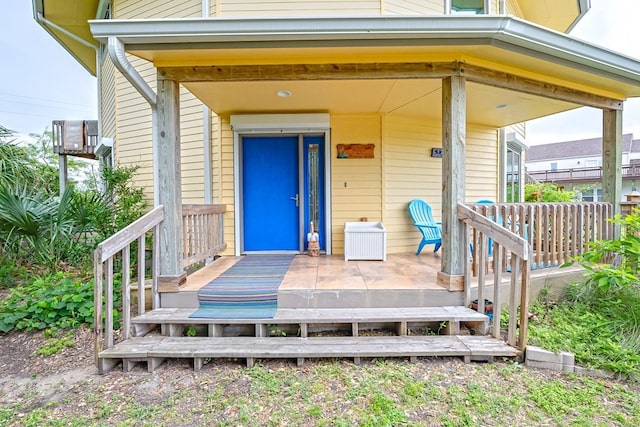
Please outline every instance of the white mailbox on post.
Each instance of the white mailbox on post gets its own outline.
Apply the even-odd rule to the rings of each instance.
[[[345,222],[344,235],[344,251],[345,261],[354,260],[379,260],[386,261],[386,230],[384,226],[381,222]]]

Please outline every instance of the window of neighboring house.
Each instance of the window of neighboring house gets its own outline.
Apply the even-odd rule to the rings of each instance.
[[[601,201],[602,201],[602,189],[598,188],[599,189],[587,189],[582,191],[582,201],[588,202]]]
[[[506,202],[520,202],[521,175],[521,158],[522,154],[521,147],[515,144],[507,143],[506,164]]]
[[[586,167],[598,167],[599,165],[599,161],[596,159],[592,159],[590,160],[586,160],[585,165],[586,163]]]
[[[485,0],[450,0],[450,13],[463,14],[483,14],[487,13],[488,9],[487,5]]]
[[[557,162],[552,162],[550,166],[550,169],[555,171],[556,170],[558,169],[558,165]]]

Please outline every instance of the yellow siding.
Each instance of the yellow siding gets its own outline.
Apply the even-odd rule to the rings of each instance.
[[[338,115],[331,117],[331,162],[332,220],[333,252],[338,253],[343,253],[344,247],[344,222],[349,221],[357,221],[364,216],[370,221],[382,221],[382,169],[381,119],[379,115]],[[375,144],[374,159],[337,159],[337,144]]]
[[[103,96],[117,99],[117,108],[120,115],[115,132],[117,139],[116,157],[120,165],[140,165],[134,184],[144,188],[148,204],[153,205],[153,184],[151,112],[148,104],[137,92],[125,78],[118,73],[115,95],[109,95],[103,90]],[[202,203],[204,199],[204,189],[202,117],[202,103],[182,87],[180,116],[181,150],[182,197],[184,203]],[[120,19],[182,17],[201,17],[201,0],[178,1],[126,0],[114,1],[114,17]],[[136,57],[128,56],[130,62],[152,88],[156,87],[155,68],[149,63]]]
[[[509,15],[518,16],[516,17],[524,18],[523,13],[520,7],[518,0],[506,0],[506,13]]]
[[[385,183],[384,223],[387,230],[387,253],[394,253],[415,251],[419,236],[418,232],[411,224],[407,209],[408,203],[415,198],[420,198],[430,203],[437,220],[440,220],[442,191],[441,186],[441,159],[431,157],[431,148],[441,147],[440,123],[429,123],[410,118],[386,116],[383,123],[384,145],[383,156]]]
[[[384,217],[383,221],[387,230],[387,253],[398,253],[415,251],[421,236],[411,224],[407,209],[408,203],[415,198],[421,198],[431,205],[435,219],[440,221],[442,208],[441,200],[442,196],[442,159],[431,157],[431,148],[438,148],[442,147],[440,122],[429,123],[406,117],[388,116],[384,118],[383,127]],[[497,130],[470,125],[467,130],[466,171],[466,202],[473,202],[479,199],[497,199]]]
[[[116,76],[116,90],[118,119],[116,123],[116,157],[118,165],[127,166],[140,166],[134,179],[134,185],[144,188],[146,201],[151,207],[153,203],[153,179],[151,109],[149,105],[135,90],[127,80],[118,72]],[[155,87],[155,72],[153,66],[145,61],[132,56],[127,56],[132,64],[144,78],[151,87]]]
[[[498,189],[498,131],[494,128],[483,127],[475,125],[469,125],[467,131],[466,166],[466,203],[472,203],[480,199],[489,199],[497,201]]]
[[[100,76],[100,85],[101,95],[100,99],[101,111],[102,136],[110,138],[115,138],[116,134],[116,104],[115,75],[116,71],[114,66],[108,55],[106,55],[101,65]]]
[[[298,0],[218,0],[218,11],[221,16],[259,16],[263,17],[272,16],[308,16],[331,15],[379,15],[381,10],[380,0],[353,0],[349,1],[339,0],[326,0],[320,1]]]
[[[150,18],[163,18],[174,17],[178,18],[191,17],[200,17],[202,12],[201,0],[182,0],[178,1],[174,0],[115,0],[113,6],[113,15],[115,19]]]
[[[507,132],[514,132],[517,134],[521,136],[522,140],[524,140],[526,136],[526,124],[527,123],[524,122],[516,124],[507,127]]]
[[[221,157],[222,153],[221,144],[216,142],[221,140],[221,124],[220,117],[213,113],[212,114],[212,120],[211,125],[212,129],[211,142],[211,155],[212,157],[211,162],[212,168],[211,172],[212,188],[212,199],[213,203],[218,204],[222,203],[222,167],[221,169],[222,159]]]
[[[224,255],[233,255],[235,252],[235,237],[234,233],[235,209],[234,205],[235,201],[234,188],[234,162],[233,157],[234,153],[233,138],[233,132],[231,128],[229,117],[220,117],[219,124],[221,142],[216,160],[219,164],[219,175],[220,179],[219,183],[214,183],[214,187],[220,187],[219,203],[226,205],[227,209],[224,219],[224,239],[227,244],[227,248]]]
[[[443,0],[385,0],[383,2],[384,14],[397,15],[421,15],[444,14],[444,7]]]
[[[203,156],[204,152],[203,129],[203,108],[202,103],[189,92],[185,88],[181,87],[180,98],[181,102],[180,117],[182,192],[183,203],[204,203],[204,160]]]

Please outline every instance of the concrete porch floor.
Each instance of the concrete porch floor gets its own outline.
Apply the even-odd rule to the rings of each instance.
[[[464,305],[464,292],[452,292],[437,284],[436,276],[440,268],[441,258],[429,250],[418,256],[412,253],[389,254],[386,261],[345,261],[342,255],[312,257],[305,255],[296,255],[278,290],[278,308],[385,308],[459,306]],[[197,294],[199,289],[210,282],[239,261],[242,257],[224,256],[188,276],[186,285],[177,292],[161,294],[161,307],[198,308]],[[574,267],[565,269],[549,268],[531,271],[530,300],[535,299],[542,288],[561,289],[574,280],[582,280],[583,269]],[[509,290],[509,275],[504,274],[502,298],[505,304]],[[493,292],[492,278],[490,273],[486,278],[488,284],[485,297],[491,299]],[[471,297],[476,298],[477,278],[471,278]]]
[[[315,257],[304,255],[296,255],[280,286],[280,291],[303,290],[339,290],[422,289],[445,290],[436,284],[436,275],[440,268],[440,256],[428,252],[417,256],[411,253],[387,255],[387,261],[345,261],[343,255],[322,255]],[[186,285],[180,290],[198,290],[235,264],[241,257],[230,256],[221,258],[188,276]]]
[[[311,257],[307,255],[297,255],[288,270],[278,291],[278,308],[364,308],[438,306],[458,306],[463,304],[463,296],[461,292],[451,292],[436,284],[436,277],[441,261],[439,256],[427,251],[419,256],[409,253],[388,255],[386,261],[345,261],[342,255],[321,255],[317,257]],[[239,261],[241,257],[230,256],[221,258],[188,276],[186,285],[182,287],[178,295],[162,294],[162,307],[198,307],[197,291]]]

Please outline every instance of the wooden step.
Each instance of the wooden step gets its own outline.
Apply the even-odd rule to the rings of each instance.
[[[438,336],[390,336],[346,337],[313,337],[309,338],[291,337],[282,338],[230,337],[170,337],[152,335],[132,338],[99,353],[99,372],[105,373],[122,361],[123,369],[128,372],[139,362],[145,362],[150,373],[167,358],[182,359],[192,359],[194,369],[199,371],[205,359],[224,358],[237,358],[246,359],[247,366],[252,367],[256,359],[295,359],[300,367],[306,358],[353,358],[355,363],[359,363],[361,358],[396,357],[408,358],[413,362],[419,357],[463,357],[466,363],[473,360],[489,360],[495,357],[517,357],[518,351],[498,339],[484,336],[458,336],[454,335]]]
[[[460,325],[463,323],[473,329],[476,334],[484,335],[488,329],[489,318],[485,315],[468,308],[460,306],[442,307],[371,308],[341,308],[319,309],[310,308],[298,309],[278,309],[273,319],[236,319],[190,318],[195,309],[173,308],[156,309],[132,319],[135,336],[142,336],[159,324],[163,326],[163,335],[174,336],[182,335],[185,325],[208,325],[208,336],[221,336],[225,325],[254,326],[256,337],[266,336],[266,326],[297,325],[302,338],[307,337],[310,325],[342,325],[350,328],[353,336],[358,336],[360,330],[375,324],[394,324],[398,335],[407,335],[407,328],[413,325],[445,322],[445,332],[450,335],[460,334]]]

